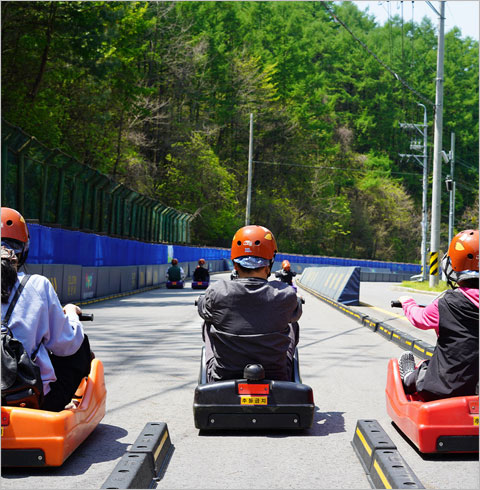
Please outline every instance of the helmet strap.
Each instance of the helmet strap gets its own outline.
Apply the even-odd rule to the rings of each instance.
[[[447,285],[452,289],[456,289],[457,287],[454,280],[452,279],[452,275],[453,275],[455,271],[453,269],[451,265],[451,260],[449,256],[447,254],[445,261],[445,266],[444,271],[446,278]]]

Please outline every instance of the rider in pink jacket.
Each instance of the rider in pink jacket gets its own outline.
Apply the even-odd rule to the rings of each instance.
[[[399,360],[400,373],[406,393],[418,393],[425,401],[458,396],[478,394],[479,360],[479,235],[478,230],[466,230],[453,237],[448,252],[441,262],[449,284],[455,289],[450,290],[426,307],[419,307],[413,298],[405,296],[399,298],[406,316],[415,327],[422,329],[434,329],[437,335],[437,344],[431,359],[423,362],[416,369],[413,353],[409,351],[403,353]],[[453,286],[452,282],[457,283],[458,287]]]

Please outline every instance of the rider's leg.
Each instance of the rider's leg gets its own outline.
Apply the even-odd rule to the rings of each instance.
[[[211,373],[212,369],[212,365],[214,360],[214,355],[211,342],[209,329],[204,322],[202,330],[202,335],[205,345],[205,359],[206,369],[207,381],[208,383],[213,381]]]
[[[403,384],[405,391],[405,393],[410,394],[414,393],[419,392],[418,386],[421,386],[427,370],[428,364],[427,360],[423,362],[418,367],[411,372],[406,374],[403,380]]]
[[[289,324],[289,337],[290,343],[287,352],[287,370],[288,380],[291,380],[293,375],[293,367],[295,348],[298,343],[299,339],[299,325],[297,321],[293,323]]]
[[[70,356],[56,356],[52,354],[50,356],[57,380],[50,384],[50,390],[45,397],[41,409],[49,411],[61,411],[71,400],[83,378],[89,375],[92,356],[88,336],[85,334],[83,343],[76,353]]]

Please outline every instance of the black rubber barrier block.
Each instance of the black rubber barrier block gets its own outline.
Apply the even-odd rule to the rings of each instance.
[[[130,449],[129,453],[143,453],[147,454],[151,463],[153,472],[155,477],[158,476],[162,468],[163,463],[171,448],[171,443],[169,434],[167,424],[162,422],[148,422]]]
[[[124,454],[119,462],[101,488],[116,489],[142,489],[153,488],[155,479],[157,479],[167,461],[172,446],[167,426],[167,424],[160,422],[149,422],[145,426],[129,450]]]
[[[366,473],[369,474],[373,459],[376,450],[381,449],[396,449],[395,445],[380,425],[377,420],[369,419],[359,419],[357,423],[352,443],[353,448],[358,456],[363,467]]]
[[[434,350],[434,346],[433,346],[426,342],[421,340],[416,339],[412,350],[415,355],[419,357],[424,359],[428,359],[432,358]]]
[[[383,336],[389,340],[391,339],[392,333],[392,327],[391,327],[387,324],[383,322],[378,322],[378,326],[376,331]]]
[[[390,341],[398,343],[398,342],[400,339],[403,332],[402,333],[399,329],[389,326],[391,333]]]
[[[378,326],[378,322],[374,320],[367,316],[363,318],[363,325],[375,332],[377,330]]]
[[[150,459],[147,453],[132,453],[126,452],[119,461],[111,474],[100,488],[105,489],[146,489],[152,487],[153,480],[153,476]]]
[[[425,488],[396,449],[378,449],[375,452],[369,478],[373,488],[397,489],[410,488],[415,488],[420,489]]]
[[[413,351],[414,346],[414,342],[419,340],[412,336],[401,331],[396,329],[392,329],[392,336],[391,340],[402,347],[406,350]]]

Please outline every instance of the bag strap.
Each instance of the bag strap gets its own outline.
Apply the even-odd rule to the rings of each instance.
[[[37,354],[43,342],[40,342],[40,343],[37,347],[33,352],[31,356],[29,357],[34,361],[35,361]]]
[[[2,319],[2,324],[3,324],[7,325],[11,315],[20,295],[24,288],[31,275],[27,274],[25,274],[22,279],[19,285],[11,302],[3,320]]]
[[[31,275],[25,274],[22,279],[19,285],[11,302],[3,320],[2,321],[2,327],[4,326],[12,337],[13,335],[8,325],[8,322],[19,297]],[[41,342],[37,348],[34,351],[30,357],[34,360],[42,343]]]

